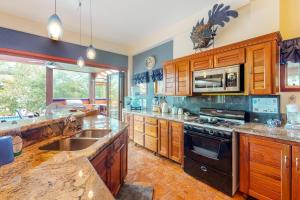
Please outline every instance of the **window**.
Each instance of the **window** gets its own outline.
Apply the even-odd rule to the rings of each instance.
[[[100,99],[107,98],[107,82],[106,78],[98,77],[96,79],[96,84],[95,89],[96,93],[95,97],[96,95],[96,99]]]
[[[299,87],[300,85],[300,63],[296,63],[288,62],[286,69],[286,86],[291,87]]]
[[[76,72],[63,70],[59,70],[55,69],[54,71],[53,69],[53,91],[54,99],[82,99],[89,98],[89,80],[90,76],[89,73]]]
[[[37,112],[41,112],[45,109],[46,105],[46,82],[45,84],[46,76],[46,68],[40,65],[36,65],[18,62],[10,62],[0,61],[0,116],[12,116],[16,115],[16,110],[20,110],[23,111],[22,114],[27,115],[31,113]]]

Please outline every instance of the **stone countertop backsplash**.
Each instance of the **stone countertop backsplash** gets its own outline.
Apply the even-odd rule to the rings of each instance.
[[[89,161],[108,145],[127,128],[126,124],[117,120],[98,115],[88,116],[83,118],[83,129],[111,129],[110,133],[87,148],[79,151],[43,151],[38,148],[57,140],[61,139],[66,136],[57,136],[32,145],[24,149],[22,155],[16,158],[14,162],[0,167],[0,200],[13,199],[74,199],[114,199],[112,195],[94,169]]]
[[[300,143],[300,130],[290,130],[285,128],[284,125],[280,127],[274,128],[269,128],[266,124],[258,123],[254,123],[250,122],[252,123],[245,123],[244,125],[236,126],[232,127],[234,131],[242,133],[266,137],[283,140],[291,142],[295,142]],[[183,122],[181,123],[187,122],[191,119],[185,118],[184,115],[173,115],[169,113],[157,113],[150,111],[143,110],[141,111],[135,111],[122,110],[126,113],[131,113],[136,114],[163,119],[174,121]]]

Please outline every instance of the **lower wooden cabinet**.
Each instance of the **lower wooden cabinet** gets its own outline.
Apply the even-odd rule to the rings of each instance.
[[[300,188],[299,183],[300,173],[299,169],[300,147],[292,143],[291,144],[285,141],[274,140],[257,136],[252,136],[245,134],[240,134],[240,191],[258,199],[272,199],[285,200],[291,199],[296,200],[300,200]]]
[[[133,118],[133,114],[127,113],[124,114],[124,119],[125,123],[127,123],[129,125],[128,130],[128,134],[130,139],[133,140],[134,138],[134,127],[133,123],[134,119]]]
[[[300,200],[300,146],[293,146],[292,151],[292,200]]]
[[[168,157],[169,157],[169,125],[167,120],[158,120],[158,153],[163,156]]]
[[[128,162],[128,134],[126,130],[107,147],[101,152],[91,160],[91,162],[97,172],[103,181],[107,186],[110,190],[114,196],[116,196],[127,174],[128,166],[127,168]]]
[[[179,163],[182,163],[183,159],[183,124],[178,122],[170,121],[169,124],[169,158]]]

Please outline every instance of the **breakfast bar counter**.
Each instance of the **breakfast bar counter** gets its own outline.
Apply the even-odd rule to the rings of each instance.
[[[127,125],[117,120],[98,115],[88,116],[83,118],[83,129],[108,129],[112,131],[105,136],[99,139],[93,144],[85,149],[77,151],[43,151],[38,148],[56,140],[62,139],[67,136],[57,136],[29,146],[24,149],[22,155],[16,158],[14,162],[0,167],[0,199],[62,199],[115,199],[91,164],[90,161],[124,131],[126,130]]]

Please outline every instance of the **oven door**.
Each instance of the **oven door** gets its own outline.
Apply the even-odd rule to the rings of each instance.
[[[193,92],[224,92],[225,90],[225,77],[224,70],[222,69],[215,69],[211,70],[207,70],[195,71],[193,74]]]
[[[209,166],[219,171],[224,172],[230,174],[232,173],[232,140],[231,136],[226,137],[228,138],[223,138],[203,133],[190,131],[185,129],[184,140],[184,153],[185,157],[193,160],[197,163],[202,164],[206,166]]]

